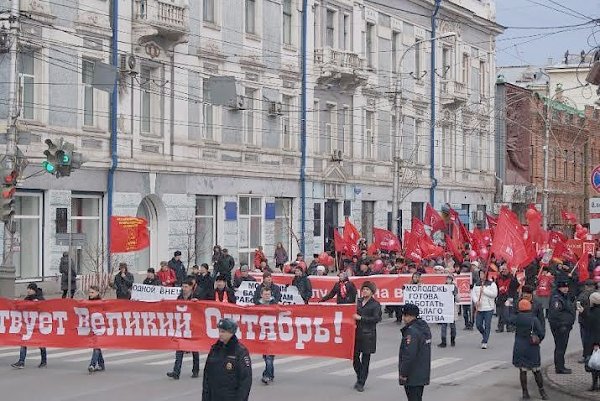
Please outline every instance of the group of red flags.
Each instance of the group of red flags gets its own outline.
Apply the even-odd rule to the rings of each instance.
[[[467,255],[471,260],[488,260],[492,253],[498,259],[503,259],[511,267],[524,270],[538,255],[547,254],[558,260],[575,262],[579,275],[579,280],[583,281],[589,278],[588,261],[590,249],[573,253],[573,248],[580,249],[583,241],[579,239],[568,239],[563,233],[556,231],[547,231],[542,228],[542,213],[536,209],[534,205],[530,205],[526,213],[527,225],[521,224],[517,215],[506,207],[502,208],[497,217],[486,215],[488,230],[475,229],[470,232],[461,221],[458,212],[450,208],[444,212],[445,218],[431,206],[427,204],[423,221],[413,217],[410,230],[405,230],[403,239],[404,257],[415,262],[444,256],[447,251],[461,264]],[[358,243],[362,235],[347,217],[342,235],[335,229],[334,234],[335,251],[348,256],[360,255]],[[375,255],[377,250],[400,253],[402,249],[402,243],[391,231],[379,228],[373,228],[373,243],[368,248],[368,255]],[[431,235],[442,230],[445,244],[445,248],[436,244],[426,229],[428,225]],[[563,219],[572,224],[577,224],[577,217],[572,213],[562,212]],[[471,249],[466,253],[466,243]]]

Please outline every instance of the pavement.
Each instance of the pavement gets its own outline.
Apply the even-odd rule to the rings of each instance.
[[[571,375],[560,375],[555,373],[554,365],[551,363],[544,367],[544,377],[550,388],[574,399],[600,401],[600,391],[591,392],[586,390],[591,386],[591,374],[585,371],[585,365],[577,362],[581,356],[581,352],[575,352],[570,354],[566,358],[565,365],[573,371]]]
[[[43,401],[104,401],[108,399],[123,401],[165,401],[200,398],[202,389],[202,379],[191,379],[191,355],[185,355],[181,380],[173,381],[164,374],[171,370],[174,359],[174,352],[127,350],[105,350],[106,371],[90,375],[87,371],[91,349],[49,349],[48,368],[38,370],[39,354],[38,349],[30,349],[24,370],[16,370],[9,367],[18,357],[18,347],[2,347],[0,351],[0,386],[3,394],[10,395],[11,401],[30,401],[32,396]],[[261,355],[253,355],[253,384],[250,400],[283,398],[287,401],[320,400],[333,395],[345,401],[376,399],[380,401],[395,401],[405,399],[404,391],[397,383],[397,362],[400,339],[400,327],[394,320],[386,318],[378,327],[377,353],[372,357],[370,372],[364,394],[353,390],[355,379],[351,361],[301,356],[278,356],[275,360],[275,382],[267,386],[259,382],[264,366]],[[432,381],[425,391],[424,400],[462,401],[470,399],[484,399],[488,401],[500,401],[519,400],[521,395],[517,370],[511,364],[514,335],[510,333],[492,333],[487,351],[480,349],[481,338],[478,331],[462,331],[462,323],[458,323],[457,346],[443,349],[437,347],[440,337],[438,325],[433,325],[434,345],[432,353]],[[551,336],[542,343],[543,364],[552,362],[553,343]],[[571,401],[578,398],[548,388],[552,401]],[[580,340],[573,335],[569,345],[570,353],[580,349]],[[532,376],[529,385],[533,399],[539,398]],[[201,354],[201,365],[206,359],[206,354]],[[587,378],[581,388],[589,386]]]

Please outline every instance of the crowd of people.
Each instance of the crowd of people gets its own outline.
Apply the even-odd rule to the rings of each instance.
[[[571,370],[565,364],[565,353],[573,326],[578,322],[582,346],[580,362],[585,364],[592,377],[591,391],[599,391],[600,371],[588,368],[587,362],[594,351],[600,349],[600,292],[597,281],[589,280],[580,283],[575,267],[569,262],[553,260],[546,264],[538,258],[520,276],[503,261],[490,258],[459,262],[450,254],[416,263],[393,253],[380,252],[370,256],[365,252],[348,258],[340,257],[334,265],[324,266],[317,254],[308,266],[302,254],[297,254],[295,261],[289,261],[286,250],[278,243],[271,265],[262,248],[256,248],[252,266],[242,265],[237,270],[235,260],[225,249],[215,245],[210,267],[207,263],[195,265],[188,271],[181,260],[181,252],[175,252],[171,260],[162,262],[158,271],[149,267],[143,284],[181,287],[180,300],[211,300],[228,303],[236,303],[235,289],[245,281],[257,281],[252,273],[261,273],[263,279],[255,291],[253,301],[255,305],[272,305],[282,301],[279,286],[273,283],[272,274],[277,272],[294,273],[293,282],[306,304],[313,295],[309,275],[337,274],[339,279],[319,303],[335,298],[337,304],[356,304],[356,338],[353,365],[356,375],[355,390],[363,392],[367,380],[371,355],[376,352],[377,340],[376,326],[382,319],[383,310],[403,324],[399,358],[399,384],[404,386],[409,400],[421,400],[424,386],[429,384],[432,337],[429,325],[419,318],[419,308],[410,304],[383,308],[375,298],[376,290],[373,281],[364,281],[358,290],[349,277],[382,274],[411,274],[411,284],[421,284],[421,275],[429,273],[447,274],[446,284],[453,285],[457,274],[472,274],[471,304],[457,306],[456,311],[464,322],[464,330],[477,329],[481,335],[481,348],[486,350],[491,340],[493,315],[497,316],[496,333],[514,333],[513,364],[518,369],[524,399],[529,399],[527,372],[532,372],[542,398],[548,400],[541,373],[540,344],[546,336],[547,321],[554,340],[554,367],[557,374],[570,374]],[[219,325],[220,333],[219,340],[211,349],[204,372],[204,399],[210,401],[221,387],[244,394],[250,391],[251,377],[249,353],[235,337],[236,322],[224,320]],[[120,263],[112,284],[118,299],[130,299],[134,278],[125,263]],[[74,295],[73,271],[69,272],[68,254],[64,254],[60,267],[63,297]],[[441,325],[440,348],[456,346],[457,320]],[[263,355],[265,366],[261,381],[267,386],[275,379],[275,355]],[[103,371],[105,367],[101,349],[94,349],[88,369],[90,373]],[[180,378],[184,351],[176,351],[173,369],[166,375],[175,380]],[[31,282],[25,300],[39,301],[44,299],[41,289]],[[240,366],[226,365],[226,369],[239,369],[240,375],[235,379],[228,375],[220,375],[225,360]],[[192,378],[199,377],[199,353],[192,352]],[[600,266],[600,250],[590,258],[589,269],[591,273]],[[20,358],[12,367],[23,369],[27,352],[27,347],[21,347]],[[89,288],[89,300],[100,299],[100,290],[93,286]],[[40,368],[47,366],[47,353],[42,347]],[[450,342],[446,340],[450,327]]]

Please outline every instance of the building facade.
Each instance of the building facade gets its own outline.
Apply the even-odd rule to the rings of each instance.
[[[115,177],[113,215],[137,215],[149,219],[151,247],[140,253],[118,256],[140,271],[169,258],[174,250],[183,251],[185,265],[209,261],[214,243],[226,247],[239,263],[251,262],[254,248],[262,244],[269,258],[280,241],[292,256],[299,250],[301,206],[300,65],[302,2],[298,0],[204,0],[200,1],[120,0],[118,18],[118,100],[116,112],[118,166]],[[411,217],[422,217],[430,186],[430,152],[435,152],[436,207],[449,202],[470,226],[481,223],[494,202],[494,99],[493,84],[495,38],[503,29],[495,23],[494,1],[459,0],[442,2],[436,34],[456,33],[436,42],[437,63],[433,72],[430,66],[431,2],[398,0],[383,4],[366,0],[309,0],[307,53],[307,128],[305,253],[321,253],[333,239],[333,232],[348,216],[369,240],[373,227],[392,227],[393,162],[399,162],[400,227],[409,228]],[[107,176],[111,162],[110,95],[93,84],[96,63],[111,63],[111,1],[82,0],[74,4],[43,0],[20,0],[17,79],[11,83],[6,53],[0,56],[0,131],[6,131],[10,113],[5,95],[11,84],[18,88],[17,122],[19,147],[31,161],[24,180],[19,183],[16,216],[18,245],[14,250],[19,281],[57,276],[60,256],[69,248],[57,242],[57,234],[74,233],[84,240],[73,246],[78,272],[85,273],[106,266]],[[62,137],[71,142],[90,160],[70,177],[57,180],[36,168],[43,159],[44,140]],[[212,104],[211,77],[234,76],[239,94],[229,107]],[[430,74],[436,75],[435,145],[430,147]],[[10,1],[0,0],[0,10],[9,9]]]

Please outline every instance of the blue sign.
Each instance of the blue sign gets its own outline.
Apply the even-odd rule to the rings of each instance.
[[[237,203],[235,202],[225,202],[225,220],[236,220],[237,218]]]
[[[599,165],[592,171],[591,178],[591,182],[594,189],[598,192],[600,192],[600,165]]]
[[[266,203],[265,206],[265,220],[275,220],[276,216],[276,212],[275,203]]]

